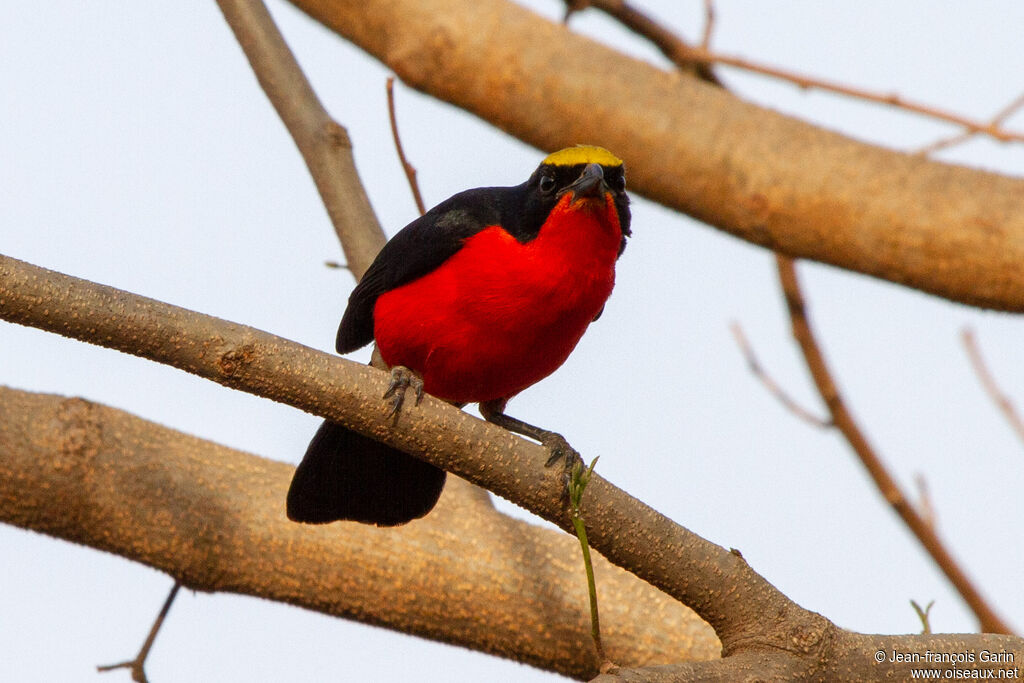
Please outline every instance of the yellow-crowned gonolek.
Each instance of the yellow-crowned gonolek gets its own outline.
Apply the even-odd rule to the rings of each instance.
[[[575,146],[548,155],[526,182],[517,186],[470,189],[449,198],[398,232],[384,247],[351,294],[337,336],[337,352],[345,354],[375,341],[383,360],[394,369],[399,398],[410,381],[416,389],[458,404],[479,403],[486,419],[556,447],[565,443],[557,434],[541,430],[504,415],[506,400],[555,371],[567,358],[591,322],[599,316],[614,285],[615,265],[631,231],[623,162],[607,150],[594,146]],[[424,515],[433,508],[443,488],[446,472],[327,420],[314,437],[292,481],[287,502],[288,517],[298,522],[323,523],[342,519],[393,527]]]

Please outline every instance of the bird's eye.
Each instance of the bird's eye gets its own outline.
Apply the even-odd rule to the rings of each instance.
[[[555,188],[555,181],[553,177],[547,175],[543,175],[540,179],[539,184],[539,188],[542,193],[546,194],[550,194]]]

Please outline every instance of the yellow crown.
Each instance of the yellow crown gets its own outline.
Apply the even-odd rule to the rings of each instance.
[[[597,146],[583,145],[576,146],[565,148],[549,155],[543,160],[543,164],[562,166],[571,166],[594,163],[604,166],[622,166],[624,162],[606,149]]]

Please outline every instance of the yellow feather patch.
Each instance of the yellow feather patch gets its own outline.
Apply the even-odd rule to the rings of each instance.
[[[549,155],[543,160],[543,164],[562,166],[571,166],[594,163],[604,166],[622,166],[624,162],[606,149],[596,146],[578,145],[560,150]]]

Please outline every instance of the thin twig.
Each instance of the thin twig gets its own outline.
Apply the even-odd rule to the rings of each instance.
[[[345,128],[331,118],[316,95],[263,3],[258,0],[217,0],[223,14],[245,54],[258,81],[294,140],[307,165],[343,247],[347,265],[358,280],[386,241],[355,168],[351,141]]]
[[[785,392],[781,387],[763,368],[759,362],[741,327],[737,322],[730,323],[730,329],[748,365],[751,372],[776,399],[787,409],[797,417],[812,425],[823,429],[833,427],[834,423],[829,419],[818,417],[800,405]]]
[[[722,64],[787,81],[803,89],[817,89],[890,106],[927,117],[961,126],[969,133],[984,134],[1003,142],[1024,142],[1024,133],[1005,130],[997,124],[974,120],[953,112],[911,100],[895,93],[882,93],[809,76],[762,64],[739,57],[721,54],[698,48],[690,48],[681,54],[681,59],[708,64]]]
[[[962,332],[962,340],[973,368],[983,388],[1003,414],[1010,425],[1020,439],[1024,442],[1024,424],[1011,401],[1001,389],[986,364],[978,346],[974,332],[969,328],[965,328]]]
[[[122,668],[126,668],[131,670],[132,679],[138,683],[148,683],[144,668],[146,660],[161,627],[182,585],[176,580],[156,618],[142,647],[136,657],[132,660],[110,665],[97,666],[98,672],[107,672]]]
[[[794,261],[789,257],[777,254],[776,259],[778,274],[789,312],[793,335],[799,345],[818,391],[828,407],[835,423],[859,458],[883,496],[918,539],[975,614],[984,633],[1013,633],[1008,624],[999,617],[970,580],[938,536],[935,529],[917,510],[900,488],[852,416],[840,394],[807,319],[805,301],[797,276]]]
[[[631,30],[649,40],[671,61],[679,68],[695,75],[699,78],[714,85],[723,86],[713,71],[710,64],[683,56],[694,49],[685,43],[669,30],[647,15],[621,0],[565,0],[567,7],[566,19],[573,13],[591,6],[605,12]]]
[[[700,47],[705,50],[709,49],[716,19],[716,14],[713,0],[704,0],[704,22]]]
[[[406,158],[398,130],[395,106],[394,91],[394,76],[388,76],[386,83],[389,121],[397,154],[401,163],[418,210],[421,216],[427,211],[417,182],[417,172],[415,168]]]
[[[937,522],[937,517],[933,503],[932,503],[927,481],[923,474],[917,473],[914,478],[918,491],[918,500],[917,507],[920,514],[927,524],[935,530]]]
[[[907,99],[895,93],[882,93],[805,75],[760,63],[740,57],[718,53],[702,47],[691,46],[652,19],[623,0],[589,0],[587,4],[603,11],[637,33],[651,40],[668,59],[678,66],[691,70],[702,67],[709,70],[712,64],[726,65],[789,82],[802,89],[817,89],[890,106],[931,118],[958,125],[971,134],[984,134],[1004,142],[1024,142],[1024,133],[1004,130],[998,123],[977,121],[949,111]],[[716,76],[712,82],[720,84]]]
[[[939,151],[962,143],[976,136],[978,132],[969,130],[934,142],[920,149],[916,153],[923,156],[927,156]],[[1024,93],[1023,92],[990,119],[989,124],[993,126],[1000,126],[1015,113],[1024,106]]]

